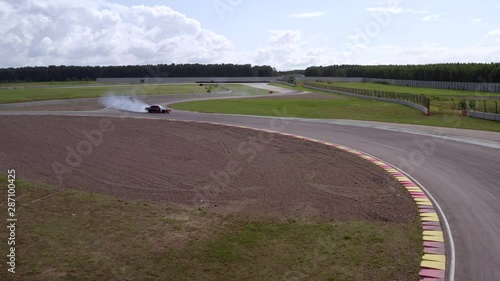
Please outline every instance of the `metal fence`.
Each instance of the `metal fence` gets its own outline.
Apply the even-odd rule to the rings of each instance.
[[[500,92],[500,83],[467,82],[457,82],[435,81],[406,80],[370,78],[365,78],[359,77],[355,78],[341,77],[296,77],[296,81],[306,81],[310,82],[317,81],[346,82],[364,82],[379,83],[391,85],[404,86],[427,88],[445,89],[478,92]]]
[[[466,110],[463,111],[464,115],[469,117],[489,120],[496,121],[500,121],[500,114],[498,114],[498,101],[494,100],[463,100],[462,103],[465,107]]]
[[[402,93],[382,91],[361,89],[356,89],[352,88],[342,87],[320,83],[310,82],[303,82],[304,87],[322,90],[326,90],[331,92],[364,98],[389,102],[397,103],[406,105],[421,111],[428,115],[430,114],[430,99],[422,95],[418,95],[406,93]]]
[[[470,107],[471,110],[479,112],[490,113],[498,114],[499,112],[499,101],[495,100],[466,100],[466,103],[471,106]]]
[[[480,112],[498,114],[498,108],[500,101],[496,100],[487,99],[475,100],[467,100],[465,99],[460,102],[460,106],[462,110],[463,109]]]

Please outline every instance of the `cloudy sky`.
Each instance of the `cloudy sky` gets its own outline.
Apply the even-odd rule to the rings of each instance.
[[[351,1],[213,0],[182,1],[174,0],[0,0],[0,67],[59,65],[110,65],[176,63],[247,63],[273,66],[280,70],[303,68],[313,65],[348,64],[414,64],[448,62],[500,62],[500,3],[496,0],[459,1],[443,0],[357,0]]]

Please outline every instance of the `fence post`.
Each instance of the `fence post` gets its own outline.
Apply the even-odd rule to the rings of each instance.
[[[495,103],[495,113],[498,114],[498,104],[496,100]]]
[[[427,115],[428,115],[432,114],[430,112],[430,101],[432,101],[428,98],[426,98]]]
[[[486,109],[486,100],[483,100],[483,104],[484,112],[486,113],[487,112]]]

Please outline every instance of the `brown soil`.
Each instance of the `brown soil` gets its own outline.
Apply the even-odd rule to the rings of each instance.
[[[275,219],[300,218],[314,218],[328,220],[377,220],[395,222],[407,222],[416,220],[416,207],[407,193],[397,181],[376,166],[351,154],[323,145],[289,137],[243,129],[212,125],[159,120],[151,120],[86,117],[34,116],[1,116],[0,123],[2,129],[0,167],[3,172],[14,167],[19,178],[92,192],[102,193],[125,199],[152,201],[190,208],[201,208],[220,213]],[[95,145],[86,141],[88,132],[92,133]]]

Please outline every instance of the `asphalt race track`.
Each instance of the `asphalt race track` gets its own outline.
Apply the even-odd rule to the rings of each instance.
[[[442,209],[451,229],[452,240],[447,236],[447,249],[447,267],[449,279],[462,281],[471,280],[495,281],[500,279],[500,133],[406,125],[370,122],[339,120],[309,120],[293,118],[280,118],[278,112],[276,117],[257,117],[176,111],[169,114],[126,113],[109,109],[94,111],[46,111],[42,112],[30,111],[22,112],[20,107],[19,111],[0,111],[0,115],[67,115],[90,116],[110,116],[132,118],[152,118],[176,120],[189,120],[237,125],[284,132],[336,143],[360,150],[377,157],[399,168],[410,175],[427,189]],[[178,95],[170,97],[164,96],[163,105],[186,100],[201,99],[187,94],[182,97]],[[293,94],[290,90],[279,88],[281,92]],[[264,83],[256,86],[267,88]]]

